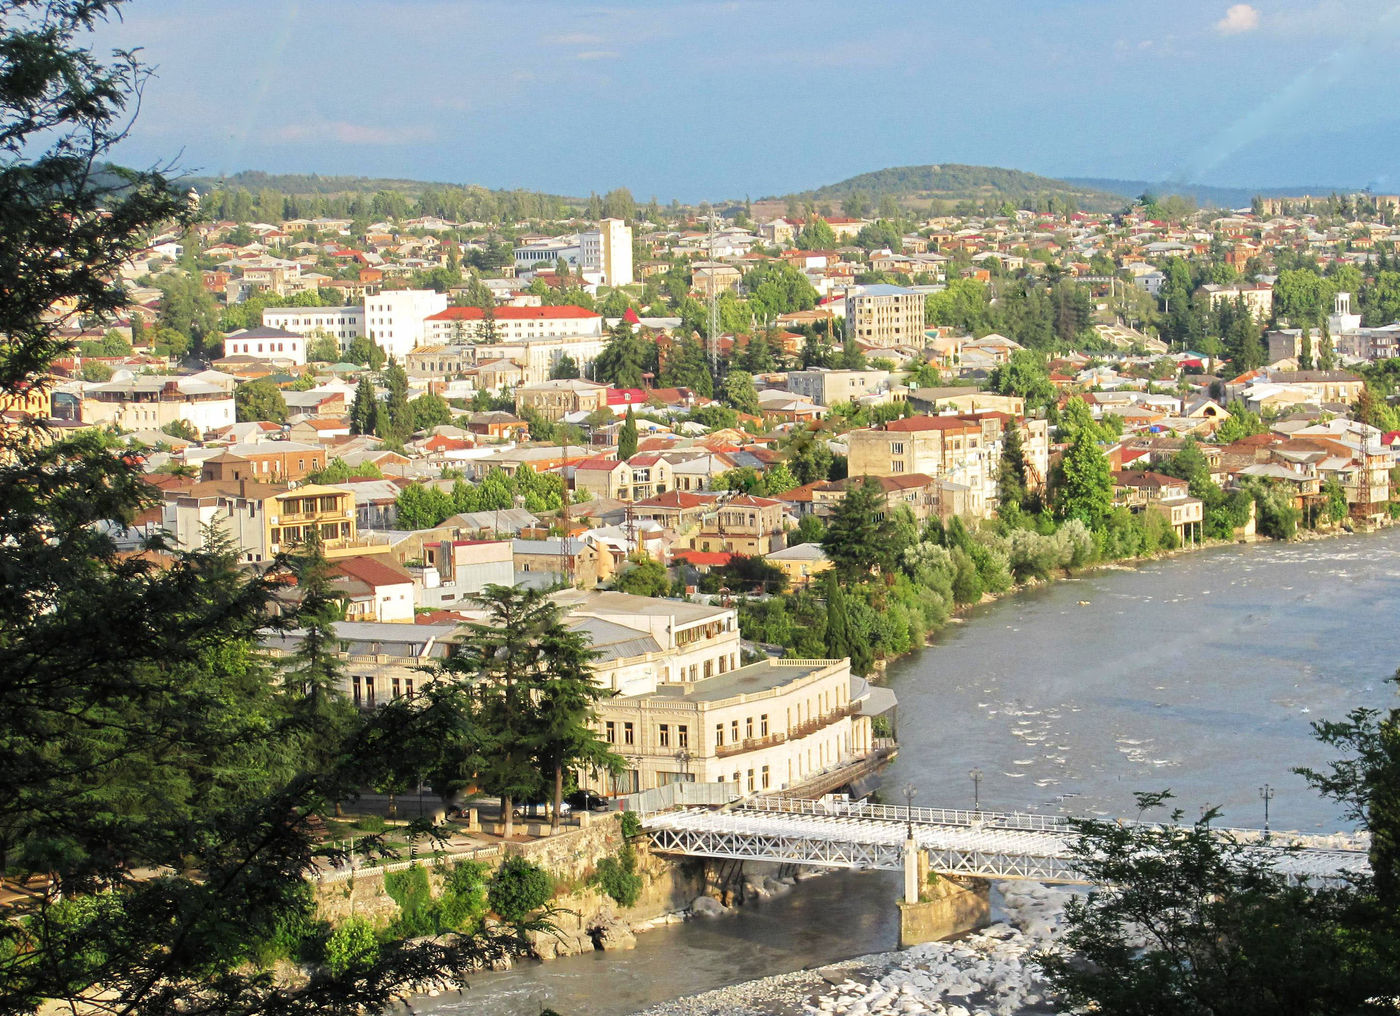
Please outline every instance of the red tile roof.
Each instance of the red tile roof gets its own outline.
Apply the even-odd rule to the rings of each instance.
[[[674,561],[681,561],[699,567],[723,567],[729,563],[733,555],[727,552],[710,552],[690,550],[684,550],[672,555]]]
[[[887,431],[902,433],[940,430],[941,431],[973,431],[980,430],[977,424],[955,417],[938,417],[916,416],[891,421],[884,426]]]
[[[412,581],[409,574],[380,560],[375,556],[358,556],[340,559],[332,563],[331,572],[359,580],[372,587],[410,583]]]
[[[523,307],[500,307],[494,309],[494,316],[497,321],[514,320],[576,320],[601,318],[600,314],[572,305],[559,305],[557,306]],[[427,316],[426,321],[483,320],[485,314],[481,307],[450,307],[443,311]]]

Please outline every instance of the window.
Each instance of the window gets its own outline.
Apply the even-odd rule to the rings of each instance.
[[[718,722],[715,726],[715,746],[719,747],[723,745],[723,724]]]
[[[755,777],[755,770],[750,768],[747,772],[747,782],[748,790],[750,793],[754,792],[756,788]]]
[[[677,725],[677,744],[678,748],[687,749],[689,744],[688,737],[688,727],[685,725]]]
[[[739,724],[738,720],[733,720],[731,723],[731,739],[734,743],[739,741]]]
[[[615,722],[606,720],[604,738],[608,744],[616,744]]]
[[[362,696],[361,677],[357,675],[353,677],[353,701],[356,706],[360,706],[362,701]]]
[[[399,678],[395,677],[392,680],[392,695],[395,700],[401,697],[401,683]]]
[[[630,722],[623,722],[623,743],[630,746],[634,744],[634,725]]]
[[[770,767],[764,764],[761,768],[761,789],[767,790],[770,786]]]
[[[769,720],[768,714],[760,714],[760,736],[767,737],[769,730],[768,720]]]
[[[754,723],[752,717],[747,717],[745,721],[745,738],[749,739],[753,738]]]
[[[670,747],[670,733],[668,724],[660,724],[658,728],[658,743],[660,747]]]

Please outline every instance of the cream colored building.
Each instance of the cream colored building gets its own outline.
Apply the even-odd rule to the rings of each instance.
[[[893,377],[887,372],[878,370],[850,370],[818,367],[805,370],[794,370],[787,373],[786,387],[788,392],[805,397],[820,405],[829,407],[842,403],[853,402],[860,398],[887,390]]]
[[[877,346],[910,346],[922,348],[925,341],[925,297],[922,293],[891,285],[872,285],[847,294],[845,301],[846,333],[855,340]]]
[[[161,522],[176,544],[185,549],[201,549],[205,544],[206,530],[211,527],[230,539],[243,561],[262,562],[301,543],[311,528],[318,529],[326,557],[336,558],[364,552],[369,544],[357,538],[354,493],[341,488],[310,484],[292,488],[284,484],[260,483],[246,480],[215,480],[200,482],[186,489],[166,491]]]
[[[230,426],[235,423],[235,403],[231,392],[222,386],[190,377],[145,375],[123,380],[90,385],[83,390],[80,411],[82,422],[90,424],[111,424],[126,430],[159,430],[176,421],[185,421],[202,433]]]
[[[568,414],[578,412],[588,412],[606,406],[608,386],[580,379],[561,379],[520,386],[515,391],[515,402],[517,414],[527,408],[537,411],[548,420],[555,421]]]
[[[788,660],[768,659],[696,681],[662,684],[647,693],[608,698],[600,705],[598,724],[603,736],[629,764],[623,777],[593,784],[611,793],[628,793],[678,782],[733,783],[737,795],[785,789],[839,764],[866,756],[873,748],[870,721],[851,698],[853,682],[848,660]]]

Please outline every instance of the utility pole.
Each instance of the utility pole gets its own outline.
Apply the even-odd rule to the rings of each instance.
[[[1270,802],[1275,795],[1275,791],[1267,782],[1263,787],[1259,788],[1259,794],[1264,803],[1264,837],[1266,841],[1270,838],[1270,829],[1269,812]]]
[[[708,236],[707,240],[708,258],[711,268],[709,280],[708,331],[708,341],[712,375],[718,383],[720,343],[717,281],[713,274],[713,267],[716,263],[715,258],[715,245],[714,212],[712,207],[708,219]]]

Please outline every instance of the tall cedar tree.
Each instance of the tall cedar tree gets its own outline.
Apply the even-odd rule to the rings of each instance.
[[[624,422],[619,432],[618,441],[618,457],[620,461],[627,461],[637,452],[638,440],[638,430],[633,410],[629,405]]]
[[[890,559],[891,535],[883,491],[874,479],[867,477],[851,482],[845,495],[831,515],[822,545],[838,577],[845,583],[868,580],[873,569],[879,567],[886,570],[893,563]]]
[[[560,619],[559,607],[541,590],[489,585],[477,599],[487,612],[486,622],[470,624],[456,656],[440,665],[444,674],[472,685],[480,739],[474,746],[469,761],[484,789],[500,797],[506,838],[513,835],[512,805],[542,792],[541,757],[546,746],[553,745],[547,764],[550,771],[572,766],[571,745],[588,745],[582,732],[562,730],[559,719],[543,714],[552,681],[577,682],[588,660]],[[576,688],[562,694],[561,704],[582,724],[589,698]]]
[[[391,358],[384,374],[384,379],[388,392],[388,399],[386,404],[387,432],[377,432],[378,436],[393,445],[402,445],[413,433],[413,420],[408,398],[408,378],[403,368],[395,359]]]
[[[1028,494],[1027,471],[1023,447],[1019,427],[1011,423],[1005,430],[998,479],[999,514],[1007,518],[1013,518],[1025,509]]]
[[[488,951],[483,939],[390,946],[364,966],[341,976],[320,970],[301,987],[280,987],[247,960],[283,928],[312,919],[306,888],[318,850],[305,819],[378,776],[414,721],[405,710],[370,717],[332,752],[336,766],[318,769],[305,764],[303,727],[259,650],[268,621],[269,585],[247,579],[228,541],[216,538],[197,553],[167,547],[160,563],[119,554],[101,522],[127,523],[159,502],[131,457],[101,434],[59,435],[32,424],[5,429],[0,441],[0,634],[7,678],[0,685],[0,867],[31,889],[10,902],[0,932],[0,1013],[34,1013],[42,1000],[73,1010],[164,1016],[186,1013],[298,1016],[335,1011],[380,1011],[414,983],[466,971]],[[185,199],[158,174],[114,168],[106,160],[124,134],[147,72],[130,53],[103,60],[90,46],[89,31],[121,10],[117,0],[0,0],[0,322],[0,393],[12,395],[42,384],[53,361],[71,350],[50,307],[70,305],[76,318],[100,318],[124,307],[120,270],[156,231],[189,218]]]
[[[350,432],[359,435],[374,433],[376,398],[373,385],[367,376],[361,378],[357,385],[350,413]]]

